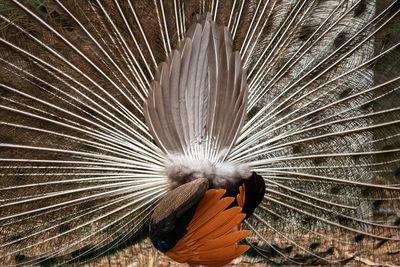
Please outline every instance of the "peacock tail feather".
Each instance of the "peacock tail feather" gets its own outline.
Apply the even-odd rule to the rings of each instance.
[[[244,256],[247,261],[281,265],[384,264],[400,265],[400,0],[198,0],[149,1],[93,0],[7,0],[0,3],[0,266],[9,266],[77,264],[99,258],[141,241],[148,233],[150,216],[160,202],[173,188],[204,176],[217,188],[227,188],[255,171],[265,182],[265,195],[252,216],[242,222],[243,232],[252,231],[240,246],[251,246]],[[183,60],[196,51],[195,46],[205,49],[195,63]],[[184,82],[182,72],[193,81],[192,87],[175,87]]]

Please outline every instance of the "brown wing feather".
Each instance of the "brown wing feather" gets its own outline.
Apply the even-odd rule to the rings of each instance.
[[[187,228],[187,232],[184,237],[179,240],[175,247],[166,252],[166,255],[179,262],[186,262],[192,264],[200,264],[208,266],[221,266],[228,263],[241,254],[246,251],[249,247],[244,245],[238,245],[239,242],[251,233],[247,230],[237,231],[238,227],[246,215],[242,212],[242,207],[238,206],[226,209],[233,201],[233,197],[227,197],[221,198],[226,190],[216,190],[212,189],[207,191],[205,195],[199,203],[191,222]],[[241,186],[241,193],[236,197],[242,200],[238,203],[244,202],[244,188]]]

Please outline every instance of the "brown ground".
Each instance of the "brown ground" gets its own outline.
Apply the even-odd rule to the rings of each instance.
[[[85,265],[85,267],[110,266],[145,267],[145,266],[170,267],[181,267],[190,266],[187,264],[183,264],[177,263],[160,253],[151,245],[148,239],[141,244],[126,249],[114,255],[105,257]],[[355,257],[344,266],[374,266],[391,267],[400,266],[400,247],[389,249],[392,251],[390,255],[385,256],[378,261],[373,261],[365,257],[358,257],[348,252],[346,256],[348,258]],[[257,267],[266,266],[266,263],[259,262],[261,263],[252,262],[255,260],[245,256],[241,256],[228,265],[226,266],[252,266]],[[312,266],[325,266],[321,264]]]

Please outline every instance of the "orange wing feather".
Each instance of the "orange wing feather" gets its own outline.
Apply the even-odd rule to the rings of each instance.
[[[232,232],[213,240],[209,240],[205,242],[203,246],[198,248],[198,251],[210,250],[220,248],[225,246],[229,246],[233,245],[237,243],[249,235],[251,232],[247,230],[241,230],[243,231],[238,231]]]
[[[243,208],[245,201],[245,184],[243,184],[243,185],[239,187],[239,195],[238,193],[237,198],[238,206]]]
[[[197,208],[192,220],[193,221],[202,216],[205,212],[209,211],[212,207],[214,207],[224,194],[225,194],[226,190],[222,189],[218,190],[214,189],[209,189],[211,190],[207,190],[204,196],[200,201]]]
[[[168,256],[178,262],[186,262],[192,264],[199,264],[209,266],[221,266],[227,264],[250,248],[246,245],[240,245],[237,243],[250,234],[250,231],[243,230],[237,231],[246,215],[241,213],[244,202],[244,187],[240,186],[240,192],[237,196],[238,206],[228,209],[226,208],[235,200],[231,197],[222,198],[226,191],[222,189],[218,190],[212,189],[207,191],[198,206],[192,219],[187,228],[187,232],[184,237],[179,240],[175,247],[164,253]]]
[[[207,212],[202,214],[202,215],[193,219],[187,228],[188,232],[196,231],[199,227],[203,226],[208,222],[212,220],[219,214],[225,210],[233,201],[233,197],[227,197],[220,200],[212,206],[210,208]]]

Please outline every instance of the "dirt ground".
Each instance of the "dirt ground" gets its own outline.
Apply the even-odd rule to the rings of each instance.
[[[148,239],[139,245],[136,245],[126,249],[114,255],[104,257],[84,265],[86,267],[109,266],[146,267],[154,266],[161,267],[189,267],[189,264],[185,264],[177,263],[156,250],[151,244]],[[373,261],[365,257],[359,257],[353,254],[349,253],[345,256],[350,259],[344,266],[372,266],[391,267],[400,266],[400,247],[391,249],[392,252],[378,261]],[[231,263],[225,266],[250,266],[259,267],[268,265],[260,259],[251,258],[247,256],[240,256]],[[304,266],[330,266],[325,264],[315,265],[301,265]],[[294,267],[299,265],[290,265]]]

